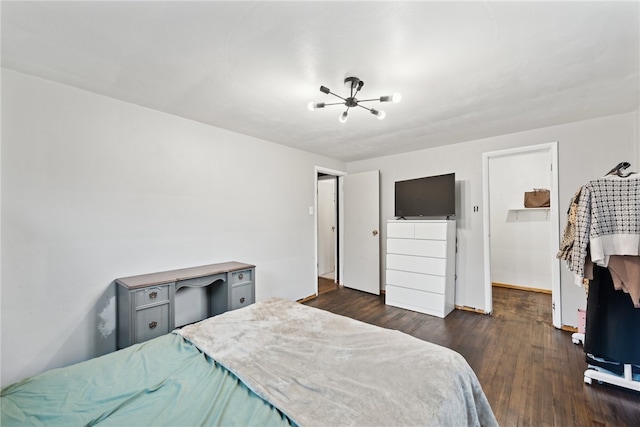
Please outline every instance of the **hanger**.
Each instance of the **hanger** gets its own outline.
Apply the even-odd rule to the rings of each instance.
[[[631,166],[630,163],[626,162],[621,162],[609,171],[606,175],[610,175],[614,174],[614,173],[620,177],[624,177],[625,178],[632,174],[636,173],[634,172],[627,172],[625,175],[624,171]]]

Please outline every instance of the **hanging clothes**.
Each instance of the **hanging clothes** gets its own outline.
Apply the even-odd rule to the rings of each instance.
[[[568,211],[567,212],[568,216],[562,239],[560,245],[559,250],[556,256],[558,259],[562,259],[571,262],[575,237],[575,226],[577,219],[577,211],[582,187],[580,187],[571,199]]]
[[[630,295],[633,304],[635,308],[640,308],[640,257],[636,256],[626,256],[614,255],[609,258],[608,268],[613,280],[614,288],[622,291]]]
[[[579,198],[575,228],[575,238],[568,267],[574,274],[576,285],[582,285],[585,274],[585,259],[589,250],[592,262],[600,266],[607,267],[609,262],[609,257],[613,255],[621,255],[640,256],[640,175],[635,175],[623,177],[616,175],[610,175],[593,180],[583,186]]]
[[[599,358],[623,364],[640,365],[640,310],[635,308],[628,295],[614,289],[613,281],[608,269],[596,265],[593,271],[594,278],[590,283],[587,301],[585,338],[584,345],[585,352]]]
[[[640,312],[640,175],[622,173],[631,164],[624,162],[615,167],[605,177],[592,180],[580,189],[578,197],[575,222],[570,216],[568,226],[573,225],[573,245],[563,243],[557,257],[566,260],[570,271],[574,273],[576,284],[582,285],[587,277],[591,276],[591,280],[585,282],[587,293],[586,326],[583,340],[588,366],[584,376],[585,382],[591,384],[593,379],[634,390],[640,391]],[[575,195],[570,210],[575,207]]]

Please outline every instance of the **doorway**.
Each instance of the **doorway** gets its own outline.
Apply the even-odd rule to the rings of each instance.
[[[552,319],[554,327],[561,328],[560,291],[560,264],[556,256],[559,239],[557,143],[552,143],[491,152],[483,154],[484,243],[485,295],[485,308],[487,313],[493,312],[493,286],[495,282],[510,287],[551,293]],[[531,191],[535,188],[549,188],[551,198],[550,207],[541,209],[524,209],[524,191]]]
[[[316,262],[315,276],[316,286],[316,295],[336,289],[340,284],[342,270],[340,253],[342,244],[341,237],[340,200],[340,177],[347,175],[343,172],[315,166],[315,207],[316,217],[315,232],[316,252],[315,256]]]
[[[338,177],[324,173],[319,172],[317,178],[317,246],[318,290],[318,294],[324,293],[336,289],[338,280],[338,268],[339,250],[338,243],[339,235],[337,226],[338,224],[338,202],[337,193]]]
[[[333,210],[337,218],[335,232],[335,283],[347,287],[378,295],[380,294],[380,273],[379,269],[380,259],[379,224],[379,178],[380,172],[376,170],[349,174],[316,166],[314,178],[315,184],[314,204],[315,212],[319,212],[318,192],[319,175],[323,180],[330,179],[322,176],[327,175],[335,177],[336,187],[335,206]],[[319,275],[319,253],[320,247],[318,214],[314,228],[315,240],[315,268],[316,294],[318,294],[317,282]]]

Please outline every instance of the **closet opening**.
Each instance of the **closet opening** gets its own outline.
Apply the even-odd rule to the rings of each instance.
[[[539,311],[542,320],[553,324],[557,328],[561,328],[560,289],[560,265],[556,256],[559,240],[559,222],[557,194],[557,143],[552,143],[493,152],[483,154],[484,206],[485,309],[487,313],[492,313],[494,298],[520,301],[525,309]],[[550,206],[525,207],[525,192],[548,195]],[[527,295],[522,292],[533,292],[537,295]],[[537,192],[540,188],[548,191]]]

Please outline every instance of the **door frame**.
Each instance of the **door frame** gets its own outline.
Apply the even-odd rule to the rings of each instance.
[[[558,199],[558,158],[557,141],[553,142],[502,150],[483,153],[483,202],[484,206],[483,217],[484,263],[485,310],[488,315],[493,311],[491,272],[490,210],[489,177],[489,159],[495,157],[503,157],[532,152],[548,151],[551,159],[551,182],[550,195],[551,199],[549,217],[552,248],[558,249],[560,236]],[[560,283],[560,260],[556,258],[554,253],[550,254],[551,272],[552,306],[553,325],[557,328],[562,328],[561,292]]]
[[[316,211],[317,217],[316,221],[318,225],[318,267],[324,267],[318,271],[318,277],[325,277],[323,275],[328,272],[332,272],[334,282],[337,282],[338,275],[336,270],[339,264],[337,258],[339,254],[337,245],[338,241],[337,218],[337,195],[338,177],[331,175],[319,174],[318,179],[318,207]],[[331,255],[327,256],[327,251],[331,251]],[[319,263],[323,260],[323,264]]]
[[[318,245],[319,241],[318,232],[318,179],[318,173],[322,173],[336,177],[337,184],[336,195],[336,200],[338,207],[336,226],[336,230],[338,238],[338,264],[336,270],[336,282],[340,283],[342,279],[343,270],[343,260],[342,239],[341,239],[343,224],[343,216],[341,212],[343,203],[342,182],[341,177],[348,174],[344,171],[331,169],[319,166],[314,166],[314,203],[313,212],[315,217],[314,224],[314,273],[315,295],[318,296]]]

